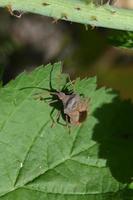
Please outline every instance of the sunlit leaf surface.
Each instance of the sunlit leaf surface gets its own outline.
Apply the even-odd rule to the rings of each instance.
[[[0,199],[5,200],[42,200],[46,199],[51,200],[95,200],[110,199],[115,200],[123,199],[127,185],[130,181],[133,174],[132,143],[133,138],[132,136],[133,124],[131,118],[127,117],[133,114],[133,107],[131,102],[121,102],[115,95],[112,90],[103,88],[96,89],[96,77],[82,80],[77,79],[73,87],[75,92],[84,95],[84,98],[89,99],[88,108],[88,118],[79,126],[71,126],[70,134],[68,128],[56,122],[52,129],[50,113],[53,108],[49,104],[44,101],[35,100],[35,95],[39,92],[44,92],[45,97],[50,97],[49,93],[35,88],[21,89],[25,87],[39,87],[51,89],[50,85],[57,90],[61,89],[66,83],[67,76],[60,73],[62,64],[58,63],[53,66],[49,65],[38,68],[30,74],[23,73],[0,90],[0,182]],[[57,110],[54,111],[54,118],[56,119]],[[65,124],[65,120],[61,118],[61,122]],[[125,115],[128,119],[129,120],[125,120]]]

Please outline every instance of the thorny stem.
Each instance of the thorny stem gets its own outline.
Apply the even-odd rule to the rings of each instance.
[[[125,30],[133,31],[133,25],[132,21],[133,17],[133,11],[131,10],[122,9],[116,8],[107,4],[100,6],[96,6],[92,3],[88,3],[87,4],[85,0],[27,0],[29,1],[23,0],[1,0],[0,3],[0,7],[9,7],[13,10],[12,11],[16,10],[20,11],[27,12],[35,13],[51,17],[58,20],[59,19],[75,22],[81,23],[86,25],[90,25],[93,27],[97,26],[111,28]]]

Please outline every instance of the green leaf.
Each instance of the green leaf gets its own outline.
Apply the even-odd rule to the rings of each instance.
[[[58,20],[58,19],[81,23],[87,25],[102,27],[104,27],[116,29],[133,31],[133,24],[132,22],[133,14],[132,10],[123,9],[117,8],[114,7],[109,5],[109,3],[103,4],[100,2],[109,2],[109,0],[59,0],[31,0],[27,1],[23,0],[1,0],[0,3],[0,7],[6,7],[10,8],[10,12],[13,16],[13,11],[18,10],[18,11],[29,12],[44,15],[50,17],[52,17]],[[100,3],[100,6],[96,6],[99,5]]]
[[[23,73],[0,90],[0,106],[1,110],[0,115],[0,199],[5,200],[27,200],[46,199],[53,200],[57,199],[62,200],[89,200],[87,199],[95,200],[110,199],[115,200],[123,199],[126,187],[133,173],[132,145],[132,141],[130,136],[133,124],[131,118],[125,121],[126,110],[129,117],[132,113],[133,109],[130,102],[122,103],[116,98],[116,94],[112,90],[103,88],[96,89],[96,77],[82,80],[76,79],[75,88],[76,93],[84,94],[85,98],[90,99],[87,119],[79,126],[72,126],[70,135],[68,128],[58,123],[51,129],[51,119],[50,114],[52,107],[43,101],[35,100],[35,94],[42,91],[36,88],[30,88],[19,90],[25,87],[42,87],[49,88],[51,83],[53,88],[57,89],[63,87],[67,78],[66,75],[61,74],[61,64],[57,63],[52,66],[50,65],[38,68],[30,74]],[[126,134],[130,134],[125,136],[127,129],[131,130]],[[45,96],[49,95],[44,90]]]
[[[117,32],[113,32],[111,36],[109,38],[110,43],[115,46],[118,47],[124,48],[128,48],[133,49],[133,32],[121,31],[115,31]]]

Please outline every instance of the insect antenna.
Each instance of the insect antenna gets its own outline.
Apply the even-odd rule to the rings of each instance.
[[[38,89],[42,90],[47,91],[52,94],[54,94],[54,92],[57,92],[56,89],[55,90],[52,86],[52,74],[54,66],[53,65],[50,71],[50,76],[49,87],[50,89],[42,87],[34,86],[29,86],[21,88],[18,90],[31,89]]]
[[[63,86],[62,91],[63,93],[64,91],[67,95],[68,92],[68,94],[72,94],[74,90],[73,81],[71,81],[69,74],[66,80],[66,84]]]
[[[28,87],[19,88],[19,90],[30,89],[39,89],[44,90],[50,92],[50,89],[41,87],[33,86],[26,86]]]
[[[50,79],[49,83],[49,87],[51,91],[52,91],[56,90],[52,87],[52,75],[54,67],[53,65],[50,71],[50,77],[49,81]]]

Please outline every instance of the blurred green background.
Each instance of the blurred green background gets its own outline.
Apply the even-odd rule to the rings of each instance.
[[[63,21],[55,21],[54,19],[32,14],[23,14],[20,19],[10,15],[6,9],[0,9],[0,78],[4,85],[12,79],[14,79],[17,75],[25,70],[29,72],[38,66],[43,64],[52,63],[62,60],[63,62],[63,71],[69,73],[72,79],[76,78],[78,76],[82,77],[97,75],[98,79],[98,85],[100,86],[104,85],[108,87],[111,87],[118,91],[123,99],[133,99],[133,88],[132,90],[133,82],[133,33],[126,33],[109,29],[92,27]]]

